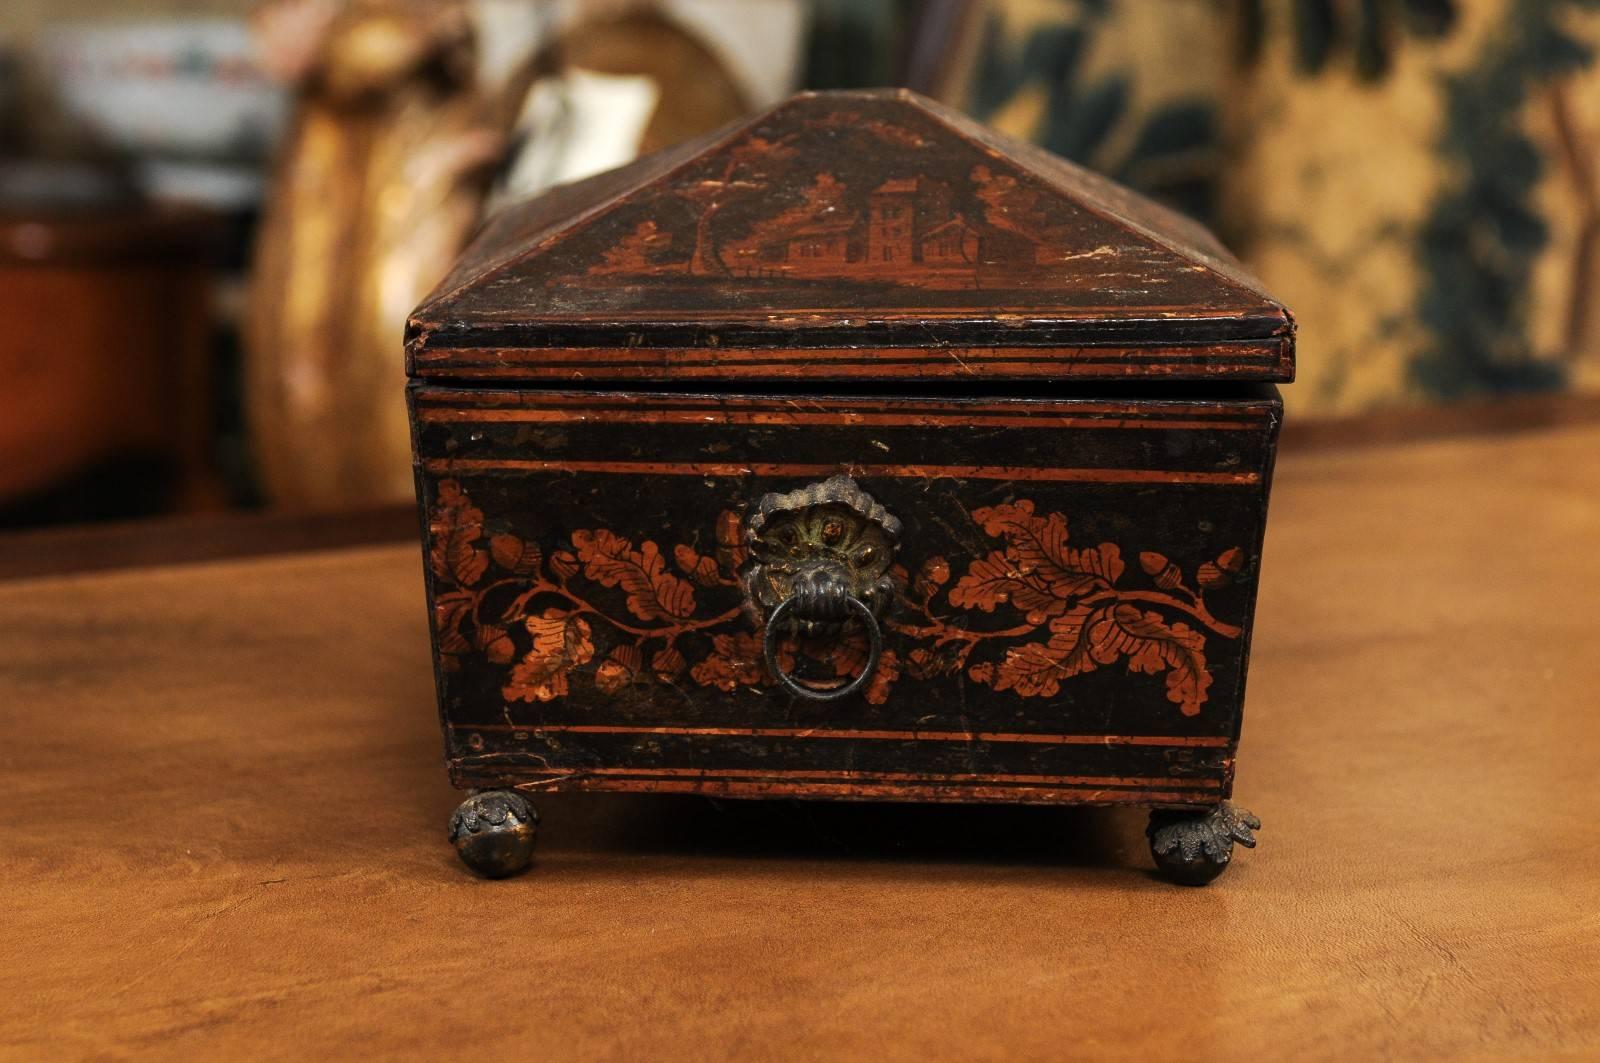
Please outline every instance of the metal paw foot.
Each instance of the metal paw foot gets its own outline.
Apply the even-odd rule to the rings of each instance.
[[[496,790],[476,794],[463,801],[453,813],[449,823],[449,837],[462,861],[475,872],[487,878],[505,878],[524,870],[531,863],[538,824],[537,812],[526,798],[514,791]]]
[[[1253,831],[1261,829],[1261,821],[1247,810],[1238,809],[1225,800],[1213,809],[1201,813],[1161,810],[1152,812],[1147,831],[1152,855],[1160,871],[1174,882],[1186,885],[1204,885],[1215,879],[1228,867],[1235,843],[1254,849],[1256,842]]]

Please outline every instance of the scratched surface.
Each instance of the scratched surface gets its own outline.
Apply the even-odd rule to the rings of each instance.
[[[1591,792],[1600,750],[1600,663],[1580,610],[1600,594],[1600,430],[1592,428],[1379,448],[1281,461],[1264,567],[1237,798],[1267,821],[1261,844],[1212,888],[1185,891],[1154,880],[1132,810],[711,802],[696,798],[598,794],[543,797],[542,853],[528,877],[492,885],[465,877],[443,835],[458,795],[443,778],[416,546],[9,583],[0,588],[0,958],[0,1057],[21,1060],[154,1056],[215,1059],[452,1057],[570,1059],[836,1058],[931,1059],[1188,1058],[1591,1058],[1600,1053],[1600,833]]]

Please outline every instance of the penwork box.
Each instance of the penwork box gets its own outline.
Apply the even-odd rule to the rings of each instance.
[[[469,866],[495,876],[527,864],[537,819],[530,800],[547,791],[614,790],[748,797],[1149,806],[1155,862],[1178,882],[1213,879],[1259,823],[1230,803],[1280,402],[1274,384],[1293,377],[1293,319],[1202,227],[1041,149],[1005,138],[914,94],[902,92],[803,94],[742,125],[532,199],[498,214],[408,324],[409,393],[439,699],[450,778],[473,793],[451,819],[451,836]]]

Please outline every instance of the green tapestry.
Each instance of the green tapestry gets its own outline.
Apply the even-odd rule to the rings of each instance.
[[[1591,311],[1600,241],[1600,69],[1600,0],[993,0],[985,9],[982,41],[961,99],[975,115],[1108,173],[1210,222],[1300,317],[1300,384],[1285,394],[1294,410],[1331,414],[1465,397],[1600,386],[1600,327]]]

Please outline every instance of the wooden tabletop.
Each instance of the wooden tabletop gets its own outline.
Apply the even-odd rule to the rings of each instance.
[[[546,797],[540,857],[532,874],[497,884],[468,877],[442,836],[457,796],[443,780],[415,547],[380,547],[12,582],[0,587],[0,957],[0,1055],[20,1059],[172,1055],[199,1058],[346,1058],[405,1054],[540,1059],[796,1058],[1432,1058],[1600,1055],[1600,636],[1600,427],[1291,456],[1279,465],[1236,796],[1266,821],[1260,845],[1210,889],[1174,888],[1150,875],[1137,812],[713,803],[690,798]]]

